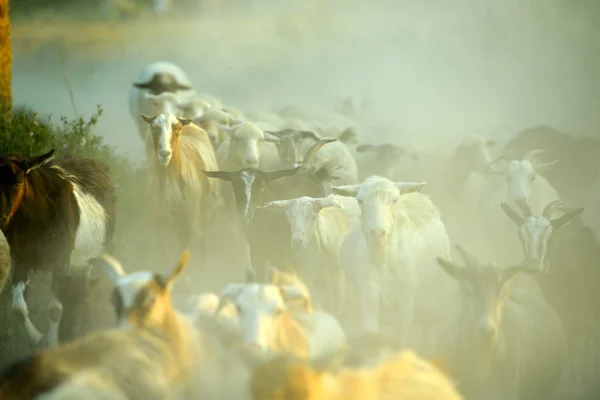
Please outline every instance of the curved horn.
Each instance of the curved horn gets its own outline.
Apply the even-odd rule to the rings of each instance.
[[[524,218],[523,218],[517,214],[515,210],[514,210],[506,203],[501,203],[501,206],[506,215],[518,226],[522,225],[524,221]]]
[[[317,141],[321,140],[321,139],[318,135],[311,131],[307,131],[301,130],[303,131],[299,131],[299,138],[302,139],[312,139]]]
[[[524,161],[525,160],[532,160],[537,156],[541,154],[545,153],[549,151],[548,149],[533,149],[529,151],[523,156]]]
[[[478,262],[474,255],[468,250],[463,246],[459,244],[456,244],[455,248],[463,260],[465,264],[465,266],[469,267],[474,268],[478,266]]]
[[[100,265],[103,270],[107,276],[112,280],[110,281],[116,282],[122,277],[126,275],[121,263],[109,254],[105,253],[99,259]]]
[[[555,200],[546,205],[542,213],[542,216],[548,218],[548,220],[557,207],[563,206],[565,204],[563,201],[559,200]]]
[[[316,154],[325,144],[333,142],[337,140],[338,139],[324,139],[315,143],[307,152],[302,162],[302,164],[309,164],[312,159]]]
[[[522,210],[524,214],[524,217],[527,218],[532,216],[532,212],[527,202],[523,200],[517,200],[516,202]]]

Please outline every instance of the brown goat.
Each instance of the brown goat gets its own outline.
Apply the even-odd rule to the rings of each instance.
[[[21,319],[33,344],[37,344],[43,336],[30,321],[25,297],[25,290],[32,273],[42,270],[52,271],[52,292],[54,296],[50,303],[50,325],[46,341],[51,344],[58,340],[70,340],[66,324],[59,324],[65,318],[62,311],[64,306],[66,315],[72,312],[72,308],[82,300],[72,298],[66,285],[69,275],[84,275],[89,273],[89,260],[99,256],[111,240],[115,226],[115,201],[114,188],[105,165],[92,159],[70,156],[53,158],[54,149],[44,154],[27,158],[8,156],[0,156],[0,226],[9,244],[14,265],[12,309]]]

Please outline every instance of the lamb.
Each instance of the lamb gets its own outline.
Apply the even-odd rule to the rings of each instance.
[[[162,210],[154,214],[162,220],[159,226],[163,226],[170,218],[175,223],[180,247],[184,248],[188,246],[192,237],[198,233],[204,245],[206,232],[213,224],[221,204],[218,181],[206,179],[201,171],[205,169],[218,169],[214,150],[206,132],[186,119],[177,118],[172,114],[167,113],[151,117],[142,114],[142,119],[150,126],[156,155],[149,160],[149,189],[154,205]]]
[[[345,335],[337,320],[326,312],[314,310],[310,313],[308,306],[311,300],[306,297],[304,291],[294,285],[281,285],[250,283],[233,283],[226,286],[220,293],[221,302],[215,314],[219,314],[220,308],[230,303],[234,304],[238,312],[244,348],[251,354],[285,353],[304,358],[315,358],[340,348],[345,344]],[[303,301],[307,306],[305,312],[292,312],[285,304],[290,301]]]
[[[566,353],[565,338],[562,324],[555,311],[549,306],[540,293],[519,285],[519,273],[534,274],[538,269],[525,266],[500,267],[492,265],[481,265],[471,253],[459,245],[457,250],[462,257],[466,267],[461,267],[443,258],[438,259],[439,264],[459,284],[461,305],[447,316],[447,328],[440,338],[439,352],[449,373],[458,380],[459,388],[466,398],[539,399],[553,398],[553,393],[562,375]]]
[[[362,330],[369,332],[379,332],[380,301],[389,306],[394,305],[394,311],[398,316],[398,339],[405,345],[412,330],[414,316],[431,319],[421,321],[420,325],[435,324],[444,308],[445,292],[451,288],[451,282],[440,273],[436,263],[436,256],[448,256],[450,252],[449,239],[436,207],[427,196],[419,192],[426,186],[427,182],[393,182],[380,176],[372,176],[359,185],[332,187],[333,193],[356,198],[362,211],[361,225],[350,232],[343,242],[340,251],[340,260],[350,283],[354,286],[359,304],[359,313]],[[435,327],[427,330],[431,340],[435,337]],[[421,350],[425,352],[427,346],[431,347],[432,343],[426,343]]]
[[[140,119],[140,114],[152,114],[152,98],[146,94],[157,96],[163,93],[170,93],[177,94],[177,97],[184,99],[195,94],[195,91],[186,73],[178,65],[168,62],[160,62],[149,63],[142,70],[137,80],[130,89],[129,100],[129,108],[130,114],[136,124],[140,138],[145,142],[149,128]]]
[[[291,229],[291,244],[296,256],[298,270],[303,277],[316,292],[321,304],[331,304],[326,308],[337,313],[341,311],[344,304],[345,292],[345,280],[339,259],[339,250],[345,236],[360,223],[360,209],[355,199],[336,196],[332,194],[326,197],[314,198],[306,196],[289,200],[282,200],[270,202],[261,207],[264,210],[284,213]],[[323,301],[326,294],[330,301]]]
[[[0,157],[0,227],[10,247],[10,254],[14,264],[12,283],[12,310],[23,324],[32,345],[38,345],[43,337],[29,318],[29,312],[25,299],[25,291],[32,275],[43,270],[52,272],[52,297],[49,302],[50,322],[45,343],[52,345],[57,342],[71,339],[78,333],[72,331],[68,319],[76,316],[77,306],[82,299],[73,298],[67,285],[70,277],[76,275],[87,277],[91,269],[89,261],[99,256],[111,242],[115,227],[116,217],[114,188],[105,165],[95,160],[68,155],[54,158],[54,149],[46,153],[26,158],[6,156]]]
[[[394,399],[413,400],[458,400],[463,399],[451,381],[433,365],[421,359],[411,350],[397,353],[388,360],[373,368],[363,369],[347,368],[335,375],[327,370],[315,370],[305,362],[284,356],[266,362],[253,371],[250,384],[253,400],[273,400],[283,398],[322,400],[390,400]]]

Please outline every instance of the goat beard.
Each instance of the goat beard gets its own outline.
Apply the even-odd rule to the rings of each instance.
[[[370,256],[372,260],[376,266],[381,267],[386,266],[388,258],[387,241],[379,240],[368,240],[368,248]]]

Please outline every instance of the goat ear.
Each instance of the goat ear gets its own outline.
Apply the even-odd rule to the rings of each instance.
[[[268,132],[263,131],[264,140],[270,142],[279,142],[281,139],[278,137]]]
[[[437,257],[436,259],[439,265],[451,276],[458,281],[462,280],[464,276],[464,268],[457,265],[450,261],[440,257]]]
[[[182,125],[183,126],[185,126],[191,123],[192,121],[191,119],[177,118],[178,120]]]
[[[280,200],[276,201],[272,201],[267,203],[257,208],[271,211],[283,211],[288,208],[289,204],[289,201],[285,200]]]
[[[205,176],[212,178],[223,179],[221,180],[231,181],[231,172],[227,171],[210,171],[202,170]]]
[[[151,124],[153,123],[156,118],[156,116],[150,116],[143,114],[140,115],[140,116],[146,123]]]
[[[360,187],[359,183],[355,185],[335,186],[331,186],[331,192],[338,195],[348,197],[355,197],[358,193]]]
[[[555,160],[550,162],[537,164],[534,167],[535,171],[538,173],[543,173],[548,171],[554,167],[557,164],[558,160]]]
[[[188,90],[192,90],[193,88],[189,85],[182,84],[177,82],[175,85],[175,90],[179,90],[181,91]]]
[[[139,89],[148,89],[151,87],[151,83],[149,82],[134,82],[133,85],[133,87],[135,87]]]
[[[263,175],[266,182],[268,182],[280,179],[280,178],[292,176],[296,174],[300,169],[300,167],[295,167],[297,168],[276,171],[270,172],[263,172]]]
[[[175,281],[185,270],[188,266],[189,259],[190,255],[190,251],[185,249],[182,253],[178,262],[173,269],[170,275],[168,276],[166,284],[167,289],[171,289]]]
[[[118,282],[120,278],[124,277],[126,274],[123,268],[121,263],[113,257],[105,253],[99,258],[101,268],[111,281],[115,283]]]
[[[55,151],[53,148],[46,153],[36,156],[34,156],[28,159],[17,162],[17,164],[26,174],[33,170],[39,166],[54,155]]]
[[[421,183],[413,182],[397,182],[396,185],[400,191],[401,194],[406,194],[410,193],[419,192],[424,188],[427,186],[427,182],[419,182]]]
[[[507,203],[501,203],[501,207],[509,218],[518,226],[522,225],[524,221],[524,219],[517,214]]]
[[[563,215],[562,216],[551,221],[551,226],[552,224],[553,229],[558,229],[565,225],[566,224],[574,218],[580,215],[584,210],[583,208],[579,208],[577,209],[569,212]]]

